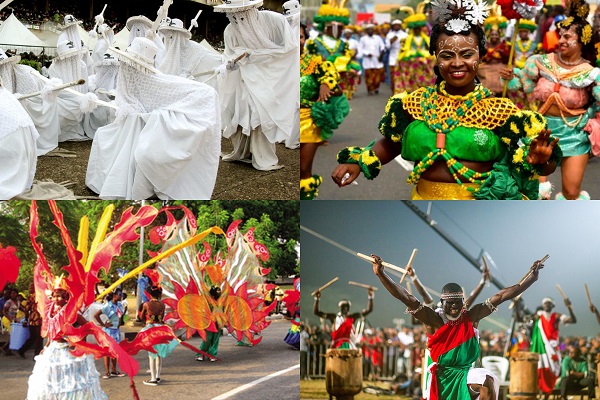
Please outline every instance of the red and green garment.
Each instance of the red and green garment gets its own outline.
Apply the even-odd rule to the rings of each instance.
[[[435,364],[431,368],[432,377],[430,389],[430,400],[462,400],[470,398],[467,382],[467,376],[472,363],[479,358],[480,352],[478,340],[472,322],[464,312],[458,320],[447,323],[428,338],[428,347],[431,353],[431,358]]]
[[[350,340],[353,328],[354,319],[351,317],[346,317],[336,330],[332,332],[332,348],[349,349],[350,347]]]
[[[538,367],[538,387],[545,393],[552,393],[561,370],[561,355],[554,344],[558,345],[557,313],[552,313],[548,321],[543,314],[539,316],[538,320],[534,325],[532,333],[531,348],[531,352],[539,354]]]

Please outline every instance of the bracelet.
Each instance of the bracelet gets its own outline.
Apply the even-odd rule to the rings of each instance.
[[[372,180],[377,177],[380,171],[382,166],[381,162],[375,153],[372,148],[376,141],[372,141],[369,145],[363,148],[359,147],[348,147],[340,151],[337,155],[337,160],[339,164],[358,164],[366,179]]]
[[[489,308],[491,312],[497,312],[498,310],[498,308],[493,305],[490,300],[490,298],[487,298],[485,302],[484,301],[484,305],[488,307]]]
[[[317,197],[318,193],[318,188],[322,182],[322,177],[318,175],[314,175],[311,177],[300,180],[300,200],[312,200]]]
[[[407,307],[405,314],[409,314],[414,315],[419,311],[423,309],[426,306],[422,303],[419,303],[419,305],[415,310],[411,310]]]

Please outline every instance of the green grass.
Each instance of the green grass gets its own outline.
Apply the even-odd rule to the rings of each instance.
[[[325,379],[315,379],[311,380],[300,380],[300,399],[329,399],[329,395],[326,390]],[[401,396],[375,395],[361,392],[354,397],[355,400],[409,400],[409,397]],[[363,387],[370,386],[377,386],[385,389],[389,389],[389,383],[375,382],[363,382]]]

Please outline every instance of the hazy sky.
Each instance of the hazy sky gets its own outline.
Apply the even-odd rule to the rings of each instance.
[[[572,302],[578,324],[561,326],[561,335],[596,335],[600,328],[589,308],[583,284],[588,285],[593,303],[600,308],[600,202],[519,201],[450,201],[412,203],[425,212],[431,203],[431,216],[440,228],[447,233],[474,258],[479,258],[482,251],[487,251],[498,268],[490,266],[492,275],[506,286],[516,284],[528,271],[533,261],[551,255],[538,279],[523,295],[527,308],[534,310],[545,297],[552,297],[556,303],[555,312],[568,313],[556,284],[560,286]],[[401,267],[406,265],[414,248],[418,249],[413,266],[422,283],[438,292],[447,282],[455,282],[464,287],[468,295],[481,279],[481,273],[402,201],[301,201],[301,225],[356,252],[380,255],[383,260]],[[309,293],[337,276],[339,280],[324,291],[320,302],[322,311],[337,312],[339,299],[346,298],[352,302],[351,313],[365,309],[367,302],[367,289],[349,285],[349,280],[379,287],[374,300],[374,311],[366,319],[374,326],[394,326],[393,320],[400,318],[410,322],[410,315],[404,314],[406,307],[390,295],[373,273],[371,264],[356,257],[301,229],[302,318],[314,323],[319,320],[312,313],[314,299]],[[511,315],[506,301],[491,318],[505,325],[509,325]],[[499,290],[492,284],[483,290],[475,302],[482,302]],[[499,330],[498,326],[482,322],[481,328]],[[387,272],[398,283],[399,278]]]

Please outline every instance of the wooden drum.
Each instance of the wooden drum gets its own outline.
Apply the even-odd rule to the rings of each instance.
[[[525,352],[518,352],[510,358],[510,377],[509,392],[512,400],[535,400],[538,392],[538,363],[539,355],[535,353]]]
[[[329,394],[339,400],[352,400],[356,394],[360,393],[362,389],[362,351],[355,349],[328,349],[326,353],[326,389]]]

